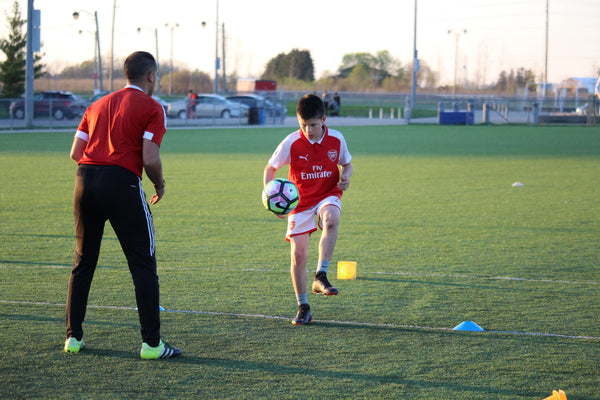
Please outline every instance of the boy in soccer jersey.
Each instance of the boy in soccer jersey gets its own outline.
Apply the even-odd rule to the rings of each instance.
[[[300,200],[295,210],[289,215],[286,240],[290,242],[291,250],[291,276],[298,304],[297,316],[291,322],[295,325],[305,325],[312,321],[307,295],[307,265],[310,235],[317,230],[316,216],[318,219],[318,226],[322,231],[319,246],[319,259],[312,288],[313,292],[329,296],[338,294],[338,290],[329,283],[327,273],[332,257],[337,238],[341,211],[341,195],[349,186],[349,180],[353,170],[351,159],[344,137],[340,132],[329,128],[325,124],[326,117],[323,101],[317,95],[307,94],[300,99],[297,106],[297,117],[300,129],[287,136],[279,145],[269,160],[264,170],[263,181],[265,185],[274,178],[276,171],[285,165],[289,165],[288,179],[295,183],[299,190]]]

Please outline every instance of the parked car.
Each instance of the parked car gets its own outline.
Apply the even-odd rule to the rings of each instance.
[[[283,106],[275,103],[269,99],[256,95],[233,95],[227,97],[228,100],[248,105],[251,108],[263,108],[267,117],[281,117],[285,115],[285,111]]]
[[[158,96],[156,95],[152,95],[153,99],[155,99],[163,108],[165,112],[166,114],[168,110],[169,103],[168,103],[164,100]]]
[[[57,120],[61,120],[65,118],[72,119],[83,114],[87,106],[86,102],[71,92],[57,91],[45,91],[34,95],[34,116],[40,116],[51,117]],[[25,114],[25,100],[21,99],[12,102],[10,106],[10,113],[13,119],[23,119]]]
[[[93,96],[88,99],[88,106],[90,105],[99,99],[110,93],[111,92],[100,92],[93,95]]]
[[[88,99],[88,105],[90,105],[97,100],[105,96],[111,92],[101,92],[94,95]],[[168,109],[168,103],[157,95],[152,95],[153,98],[164,108],[165,112],[166,113]]]
[[[195,100],[195,110],[193,114],[193,118],[200,118],[207,117],[216,118],[247,117],[249,107],[243,104],[232,102],[219,95],[209,94],[198,94]],[[167,114],[170,117],[183,119],[187,118],[187,99],[181,99],[169,103]]]
[[[276,103],[269,99],[265,99],[265,110],[266,112],[268,117],[284,117],[286,114],[286,108],[281,104]]]

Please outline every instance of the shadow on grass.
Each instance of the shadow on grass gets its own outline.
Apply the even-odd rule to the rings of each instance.
[[[348,371],[338,371],[322,370],[276,364],[251,361],[196,357],[197,356],[184,356],[168,361],[183,364],[207,366],[238,371],[253,372],[265,372],[270,374],[295,376],[301,375],[313,378],[344,381],[348,380],[374,384],[394,384],[408,387],[435,388],[441,388],[458,392],[463,394],[467,392],[494,395],[506,395],[535,397],[539,393],[512,389],[494,388],[460,384],[455,382],[443,382],[409,379],[398,374],[381,375],[365,374]]]
[[[75,235],[64,235],[42,234],[15,233],[11,233],[9,234],[0,234],[0,236],[26,237],[43,238],[66,239],[70,239],[75,241]],[[108,240],[109,241],[118,241],[117,237],[106,234],[104,234],[102,240],[104,241]],[[161,242],[168,243],[178,243],[174,240],[161,239]],[[109,223],[107,220],[107,224]]]
[[[435,286],[441,286],[446,287],[450,286],[455,287],[461,287],[483,289],[495,290],[512,291],[520,292],[521,290],[502,287],[497,286],[483,285],[469,284],[461,283],[439,282],[426,281],[422,280],[408,279],[379,278],[359,277],[358,276],[357,280],[365,281],[382,282],[402,283],[411,284],[417,284]]]
[[[50,317],[37,315],[12,314],[4,313],[0,314],[0,318],[6,321],[10,320],[19,321],[49,322],[60,324],[65,324],[65,317]],[[132,323],[122,323],[110,321],[87,320],[83,323],[88,326],[109,326],[113,327],[117,326],[124,327],[130,327],[134,329],[138,329],[137,320],[135,317]]]

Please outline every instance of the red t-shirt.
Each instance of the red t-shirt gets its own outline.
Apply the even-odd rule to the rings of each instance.
[[[351,162],[351,156],[348,150],[346,142],[342,134],[338,130],[329,129],[325,126],[325,133],[319,142],[312,142],[304,136],[301,130],[297,130],[289,135],[281,142],[268,162],[273,168],[278,169],[287,164],[290,165],[288,177],[298,188],[300,196],[299,204],[293,213],[300,212],[317,204],[326,197],[333,196],[341,197],[343,192],[337,187],[340,177],[339,165],[345,165]]]
[[[125,88],[101,98],[88,107],[79,125],[76,136],[88,142],[78,164],[114,165],[123,167],[135,173],[141,178],[143,170],[143,160],[142,149],[143,139],[151,140],[160,146],[166,130],[166,121],[164,109],[161,105],[136,86],[130,85]]]

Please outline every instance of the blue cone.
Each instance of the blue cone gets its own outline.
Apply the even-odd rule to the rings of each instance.
[[[159,311],[166,311],[164,307],[163,309],[163,307],[159,305]],[[138,309],[136,306],[135,310],[138,311]]]
[[[474,322],[470,321],[464,321],[452,329],[454,330],[463,331],[470,331],[477,332],[484,331],[484,329],[482,328]]]

